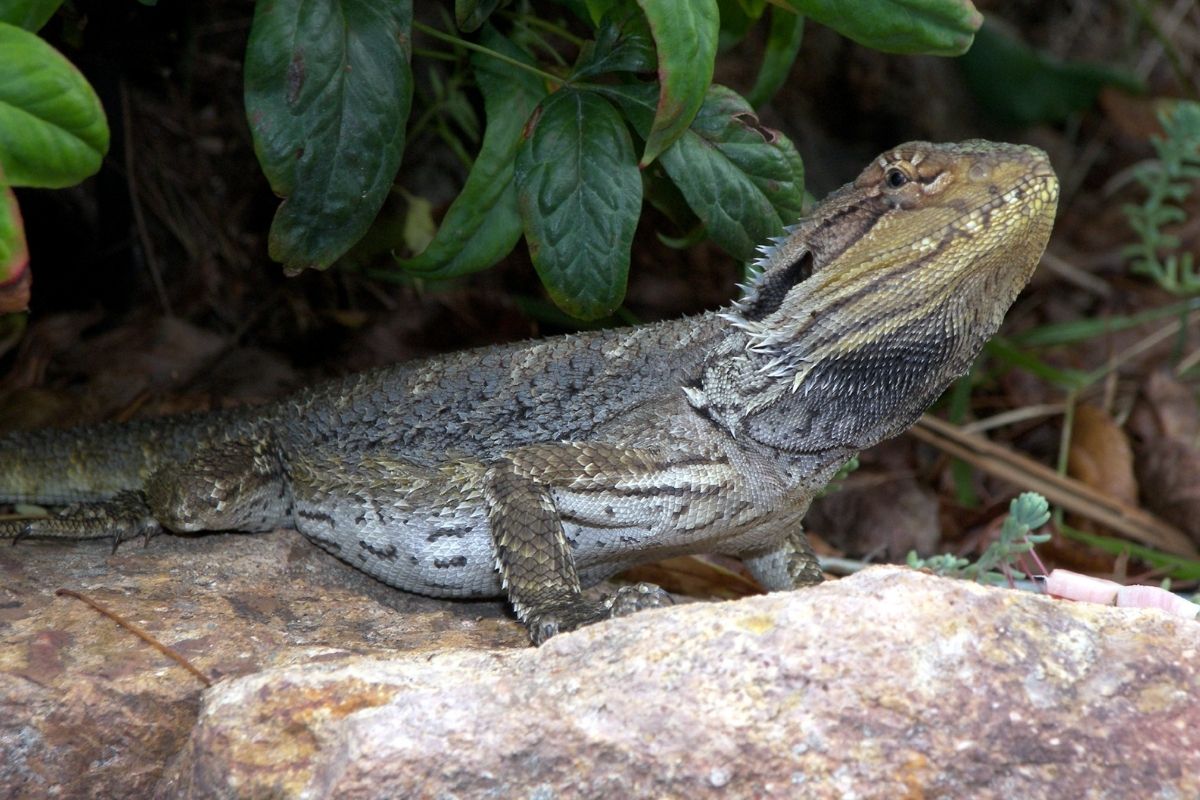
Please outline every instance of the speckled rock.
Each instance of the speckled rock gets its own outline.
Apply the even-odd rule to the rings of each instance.
[[[278,668],[222,682],[204,695],[199,723],[157,787],[159,797],[704,798],[1196,798],[1200,790],[1200,624],[1156,612],[1077,604],[935,578],[899,568],[879,568],[805,591],[646,612],[555,638],[540,650],[448,651],[388,660],[360,657]]]

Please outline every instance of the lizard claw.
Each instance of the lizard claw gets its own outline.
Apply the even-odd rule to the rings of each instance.
[[[541,619],[529,625],[529,633],[533,644],[540,647],[546,641],[560,632],[560,625],[557,619],[549,618],[551,619]]]
[[[525,621],[531,639],[534,645],[539,646],[552,637],[602,620],[608,617],[607,611],[602,604],[579,600],[572,600],[551,604],[539,609],[538,613],[530,615]]]
[[[30,520],[15,520],[13,521],[4,523],[0,529],[4,531],[4,536],[12,536],[11,546],[15,546],[24,539],[29,537],[32,531],[32,525]]]

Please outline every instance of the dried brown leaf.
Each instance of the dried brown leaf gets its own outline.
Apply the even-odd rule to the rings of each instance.
[[[1088,485],[1101,490],[1128,504],[1137,504],[1138,487],[1133,468],[1133,452],[1125,433],[1106,411],[1095,406],[1081,405],[1076,408],[1069,452],[1068,473]]]
[[[1183,441],[1195,441],[1200,434],[1200,410],[1194,390],[1174,378],[1167,371],[1157,371],[1151,374],[1140,390],[1138,402],[1130,419],[1129,428],[1134,435],[1148,443],[1162,436]]]
[[[1184,442],[1163,438],[1155,442],[1153,446],[1139,447],[1138,472],[1142,482],[1144,504],[1157,514],[1185,531],[1195,542],[1200,543],[1200,449]]]

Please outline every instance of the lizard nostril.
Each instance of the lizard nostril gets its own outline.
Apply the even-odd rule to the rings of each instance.
[[[987,165],[982,163],[976,163],[969,168],[968,177],[972,182],[981,182],[985,181],[990,177],[991,171]]]

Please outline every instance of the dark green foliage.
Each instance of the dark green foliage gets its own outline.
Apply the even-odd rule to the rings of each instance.
[[[271,257],[291,271],[329,266],[365,234],[388,194],[401,160],[412,93],[412,76],[409,61],[412,10],[410,1],[378,2],[371,0],[327,0],[311,3],[295,0],[274,0],[257,4],[245,64],[245,101],[256,153],[274,192],[284,198],[272,225],[269,244]]]
[[[416,52],[446,65],[450,77],[435,79],[434,105],[408,120],[413,81],[410,41],[411,1],[322,0],[301,10],[299,0],[278,0],[258,5],[246,63],[246,103],[260,161],[273,187],[284,199],[271,230],[271,255],[291,269],[330,266],[362,238],[383,204],[399,166],[408,126],[431,126],[471,166],[462,191],[424,251],[396,261],[398,271],[430,277],[450,277],[485,268],[507,255],[523,233],[539,275],[556,304],[581,320],[612,314],[624,296],[632,240],[644,199],[678,198],[671,217],[692,227],[698,219],[717,243],[739,259],[752,258],[755,247],[798,217],[803,196],[803,167],[789,139],[760,125],[750,102],[711,82],[718,44],[737,40],[766,12],[767,4],[753,0],[583,0],[560,3],[561,13],[589,25],[592,34],[581,39],[552,10],[537,18],[528,6],[487,0],[457,0],[442,29],[416,25],[413,29],[453,49]],[[765,103],[786,78],[799,46],[806,13],[862,43],[895,52],[958,53],[968,47],[980,17],[968,0],[878,0],[864,5],[798,0],[771,10],[767,52],[752,93],[753,105]],[[475,85],[483,95],[487,125],[475,154],[451,130],[464,119],[463,89]]]
[[[1111,84],[1135,93],[1141,91],[1141,83],[1129,73],[1106,65],[1060,61],[1029,47],[990,22],[978,31],[974,45],[960,61],[969,87],[987,113],[1004,123],[1018,125],[1063,121],[1070,115],[1092,106],[1102,88]]]
[[[567,88],[551,95],[528,125],[529,135],[516,160],[516,178],[519,209],[533,262],[552,299],[567,312],[583,319],[611,314],[624,295],[633,235],[642,201],[642,186],[631,137],[615,107],[599,95]]]

